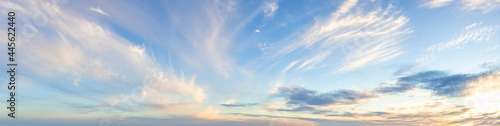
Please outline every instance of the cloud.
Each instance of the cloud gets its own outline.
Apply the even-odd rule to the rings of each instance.
[[[470,11],[475,10],[480,10],[484,13],[485,13],[498,9],[500,6],[500,0],[462,0],[461,2],[463,5],[462,9]]]
[[[321,115],[326,113],[330,113],[333,111],[327,110],[326,110],[312,106],[304,105],[299,105],[299,106],[294,108],[288,109],[280,108],[282,109],[274,109],[274,111],[278,111],[291,112],[306,112],[312,114],[318,115],[319,114]]]
[[[433,45],[426,49],[426,54],[425,54],[421,56],[416,61],[421,62],[433,57],[436,53],[449,49],[460,49],[470,43],[475,43],[484,42],[490,40],[496,33],[499,27],[500,26],[495,26],[483,25],[483,21],[478,23],[474,23],[465,27],[462,31],[462,32],[458,34],[449,41]]]
[[[230,79],[245,70],[237,64],[232,54],[236,54],[235,52],[241,51],[233,48],[234,42],[236,42],[234,36],[237,36],[248,23],[256,15],[250,15],[243,18],[239,17],[241,11],[238,10],[239,6],[238,1],[230,0],[218,0],[216,1],[209,1],[199,2],[199,4],[189,5],[185,5],[182,3],[173,2],[167,5],[166,12],[168,16],[166,18],[170,21],[168,25],[172,27],[172,31],[168,30],[165,39],[169,40],[171,39],[176,41],[166,43],[160,42],[164,49],[171,49],[174,56],[178,57],[183,64],[184,65],[189,68],[204,72],[215,72],[220,77],[224,79]],[[194,9],[186,9],[186,6],[193,8]],[[192,50],[187,52],[184,50]]]
[[[273,118],[290,119],[299,120],[303,120],[302,122],[298,121],[294,121],[292,122],[288,121],[289,123],[285,125],[304,125],[302,126],[311,125],[316,125],[316,122],[313,121],[324,121],[324,119],[319,119],[303,117],[297,117],[283,116],[267,115],[259,114],[255,114],[237,113],[228,113],[227,115],[243,116],[252,117],[260,117]]]
[[[256,29],[255,32],[260,33],[258,32],[262,32],[260,30]]]
[[[21,39],[26,41],[20,44],[24,46],[18,50],[24,52],[19,55],[19,60],[23,61],[23,65],[26,69],[22,72],[28,77],[40,80],[50,80],[76,76],[77,79],[67,81],[62,80],[57,83],[40,83],[36,86],[42,86],[48,90],[57,90],[53,98],[71,101],[89,101],[82,105],[96,105],[103,108],[110,107],[114,109],[124,106],[120,111],[133,111],[129,106],[135,105],[155,110],[159,108],[168,108],[173,111],[180,103],[185,106],[201,104],[207,97],[203,89],[194,82],[194,76],[186,82],[183,75],[179,76],[172,70],[167,70],[157,63],[154,56],[151,56],[143,45],[137,45],[118,35],[106,27],[86,19],[86,13],[79,13],[67,8],[61,8],[57,2],[35,1],[36,2],[16,1],[8,4],[2,4],[2,10],[14,9],[4,5],[11,4],[21,8],[19,13],[28,17],[34,17],[34,13],[23,13],[27,12],[37,12],[45,14],[40,18],[50,18],[46,23],[34,22],[39,24],[35,26],[28,21],[22,22],[27,25],[32,25],[38,32],[32,36],[20,35]],[[110,96],[119,99],[112,105],[108,103]],[[80,78],[85,78],[85,81],[80,81]],[[141,99],[136,99],[137,93]],[[134,92],[135,88],[139,91]],[[36,40],[36,42],[29,41]]]
[[[476,93],[469,90],[482,86],[481,83],[476,83],[479,81],[484,80],[489,77],[491,79],[486,81],[495,81],[500,77],[499,70],[491,70],[485,72],[474,74],[449,74],[443,71],[427,71],[421,72],[411,75],[404,77],[399,78],[397,83],[400,85],[416,85],[423,89],[431,90],[434,94],[439,96],[458,97],[470,96]],[[496,89],[499,87],[491,87]]]
[[[220,104],[221,106],[228,107],[246,107],[260,105],[257,103],[253,103],[239,104],[235,103],[237,104]]]
[[[298,63],[298,61],[294,61],[292,62],[286,66],[286,68],[280,73],[286,73],[287,71]]]
[[[273,115],[255,114],[235,113],[231,113],[228,115],[243,116],[258,118],[264,118],[285,119],[294,119],[292,120],[286,120],[284,121],[289,123],[283,123],[281,124],[288,125],[299,125],[303,126],[310,125],[321,126],[342,125],[384,125],[386,124],[381,124],[377,122],[370,121],[364,120],[348,120],[350,121],[342,120],[331,119],[319,118],[297,117],[291,116],[277,116]],[[390,122],[390,125],[413,125],[416,123],[412,122]],[[295,120],[303,120],[303,122],[301,123],[297,121],[293,121]]]
[[[209,120],[218,119],[225,119],[223,118],[218,115],[219,111],[220,110],[216,110],[211,107],[213,106],[210,106],[201,112],[195,115],[195,117],[205,119],[211,119]]]
[[[330,92],[322,93],[317,93],[317,91],[312,90],[308,90],[301,87],[283,87],[279,89],[279,93],[277,93],[277,96],[285,98],[287,100],[287,104],[297,104],[320,105],[335,105],[354,104],[361,100],[372,98],[374,97],[373,95],[361,92],[359,92],[352,90],[339,90]]]
[[[452,110],[442,111],[437,111],[439,112],[434,111],[420,112],[421,113],[411,114],[399,113],[391,114],[387,116],[387,119],[409,120],[415,121],[423,119],[439,118],[446,117],[451,117],[460,115],[465,113],[471,110],[470,108],[452,108]],[[430,120],[426,120],[424,121],[428,121]]]
[[[96,8],[90,7],[89,9],[93,11],[97,12],[103,15],[109,16],[107,13],[100,9],[100,7],[94,7]]]
[[[342,15],[340,14],[344,14],[346,13],[351,9],[357,4],[358,0],[346,0],[338,9],[336,13]]]
[[[447,123],[450,124],[467,124],[484,125],[488,125],[486,126],[493,125],[499,125],[500,123],[499,118],[500,120],[500,116],[496,115],[497,116],[493,115],[499,112],[498,111],[496,112],[486,113],[476,116],[478,117],[473,117],[465,118],[451,122]]]
[[[314,24],[298,36],[291,36],[291,39],[283,40],[278,47],[283,48],[277,48],[270,52],[276,57],[289,56],[297,59],[299,65],[293,68],[297,70],[308,70],[326,67],[330,67],[337,64],[341,66],[335,71],[348,71],[363,67],[367,65],[380,63],[393,58],[402,53],[397,45],[405,40],[407,34],[412,33],[411,29],[407,27],[408,18],[395,9],[391,4],[384,8],[367,6],[370,4],[361,3],[356,0],[347,0],[340,5],[336,11],[326,17],[316,17]]]
[[[275,109],[278,111],[311,111],[315,110],[315,108],[306,106],[299,106],[301,107],[297,107],[293,109]]]
[[[500,89],[500,86],[495,86],[494,84],[500,81],[500,70],[494,69],[479,73],[459,74],[450,74],[444,71],[424,71],[395,78],[395,80],[388,84],[386,83],[381,83],[375,88],[358,91],[352,90],[340,89],[333,91],[318,93],[318,91],[306,89],[302,87],[279,87],[278,92],[273,95],[285,99],[287,105],[307,105],[321,106],[342,105],[359,104],[360,101],[383,97],[384,96],[402,93],[417,89],[423,89],[431,92],[436,96],[442,96],[450,98],[457,97],[465,97],[484,93],[484,89],[489,89],[490,92]],[[306,106],[302,106],[294,109],[274,109],[280,111],[315,111],[315,109]]]
[[[479,93],[473,91],[477,88],[482,88],[487,86],[493,90],[499,89],[499,86],[494,86],[490,84],[496,82],[500,79],[500,74],[498,69],[492,67],[492,69],[479,73],[457,74],[450,74],[445,71],[423,71],[405,76],[399,77],[397,78],[395,83],[391,85],[381,85],[374,89],[377,93],[395,93],[406,92],[413,89],[419,88],[428,90],[433,92],[435,96],[458,97],[464,97],[473,95]]]
[[[448,6],[454,2],[460,3],[462,5],[461,8],[463,10],[469,11],[478,10],[483,11],[481,12],[485,13],[498,9],[500,6],[500,0],[421,0],[422,4],[420,4],[420,7],[432,8],[436,8]]]
[[[266,1],[268,2],[264,2],[263,5],[263,11],[265,15],[265,16],[270,17],[274,16],[275,12],[279,7],[276,1]]]
[[[390,94],[395,93],[406,92],[415,88],[416,88],[416,86],[411,84],[403,83],[402,84],[392,85],[380,86],[374,89],[375,91],[375,92],[383,94]]]
[[[144,95],[149,96],[147,95],[152,95],[155,93],[163,94],[163,92],[174,93],[181,95],[191,95],[191,96],[196,102],[201,103],[202,103],[205,98],[206,100],[206,97],[204,91],[201,87],[195,85],[195,77],[192,77],[190,81],[186,81],[183,74],[180,78],[173,76],[166,77],[161,73],[157,75],[153,75],[153,78],[149,79],[142,89]],[[163,96],[159,96],[158,98],[165,97]]]
[[[494,36],[497,30],[498,30],[498,26],[484,26],[482,21],[478,23],[474,23],[466,27],[463,32],[459,34],[451,40],[442,44],[436,45],[436,47],[432,47],[428,50],[436,51],[445,50],[443,49],[452,48],[460,48],[464,45],[470,43],[477,43],[482,41],[486,41],[490,40],[492,36]]]
[[[340,114],[336,114],[326,115],[328,116],[343,117],[368,117],[377,116],[388,115],[391,113],[385,112],[374,112],[359,114],[361,113],[357,113],[345,112],[347,113]]]
[[[455,0],[425,0],[421,1],[423,2],[420,6],[420,7],[435,8],[446,6],[452,3]]]

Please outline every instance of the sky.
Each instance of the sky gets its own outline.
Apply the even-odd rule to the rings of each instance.
[[[357,125],[500,125],[500,77],[500,39],[498,31],[500,27],[500,0],[287,0],[242,1],[224,0],[150,0],[146,1],[128,0],[0,0],[0,26],[1,42],[7,43],[8,12],[15,12],[17,33],[16,44],[17,75],[16,98],[16,119],[8,117],[9,109],[1,110],[0,123],[7,125],[26,126],[36,125],[129,126],[199,125],[208,126],[237,125],[304,126]],[[0,99],[9,99],[8,83],[10,76],[5,72],[1,77]],[[8,55],[0,55],[3,63],[8,64]],[[6,71],[10,68],[3,64],[1,68]],[[2,106],[8,107],[9,103],[4,101]]]

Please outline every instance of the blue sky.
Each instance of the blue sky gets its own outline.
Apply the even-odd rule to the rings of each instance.
[[[213,1],[117,1],[113,0],[101,1],[8,1],[0,1],[1,13],[16,12],[16,23],[19,35],[17,45],[18,67],[18,114],[15,120],[3,115],[0,120],[10,125],[97,125],[101,126],[142,125],[400,125],[499,125],[499,99],[493,96],[500,94],[499,48],[500,42],[498,35],[500,0],[385,0],[360,0],[280,1],[276,0],[248,1],[217,0]],[[0,91],[7,96],[9,91],[4,87]],[[2,82],[8,82],[7,76],[1,76]],[[0,25],[4,30],[8,25]],[[0,31],[4,35],[8,31]]]

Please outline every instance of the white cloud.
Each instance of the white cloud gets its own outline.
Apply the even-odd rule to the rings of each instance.
[[[282,72],[283,73],[285,73],[296,64],[298,63],[298,61],[294,61],[292,62],[288,65],[286,67]]]
[[[474,23],[464,28],[461,33],[458,34],[449,41],[436,44],[431,46],[425,50],[427,53],[421,56],[417,60],[417,62],[421,62],[433,57],[435,53],[448,49],[453,49],[451,48],[459,49],[463,48],[465,46],[470,43],[477,43],[487,41],[491,39],[495,34],[499,27],[500,26],[493,26],[483,25],[483,21],[478,23]]]
[[[273,16],[275,12],[279,7],[276,1],[267,1],[269,2],[264,2],[263,7],[264,14],[269,17],[272,17]]]
[[[470,11],[475,10],[480,10],[484,13],[486,13],[490,11],[498,9],[500,6],[500,0],[462,0],[461,2],[463,5],[463,9],[466,10]]]
[[[498,9],[500,6],[500,0],[423,0],[421,5],[420,6],[420,7],[435,8],[444,7],[449,5],[453,3],[454,2],[460,3],[461,7],[462,10],[471,11],[475,10],[479,10],[483,12],[484,13]]]
[[[94,7],[96,8],[90,7],[89,9],[93,11],[97,12],[103,15],[109,16],[107,13],[100,9],[100,7]]]
[[[308,66],[305,70],[313,69],[313,66],[315,66],[319,63],[323,61],[327,56],[331,54],[331,52],[329,51],[324,51],[326,52],[321,52],[321,54],[318,54],[313,57],[309,59],[304,61],[296,70],[300,70],[301,69],[305,66],[308,65]]]
[[[406,39],[405,35],[413,32],[406,25],[409,19],[395,10],[391,4],[385,9],[379,8],[363,8],[365,4],[361,4],[357,7],[358,2],[355,0],[347,0],[340,6],[338,10],[328,17],[324,18],[316,18],[316,22],[300,37],[285,40],[281,43],[283,48],[274,51],[275,56],[285,56],[294,51],[301,50],[302,53],[300,61],[300,65],[296,70],[308,70],[332,65],[339,61],[342,61],[341,66],[337,71],[347,71],[362,67],[371,64],[376,64],[394,58],[400,54],[398,44]]]
[[[167,48],[171,48],[173,53],[179,57],[187,66],[200,71],[214,71],[224,79],[229,79],[241,68],[236,65],[234,60],[231,56],[231,49],[230,45],[234,42],[233,37],[234,34],[238,33],[246,22],[236,19],[238,4],[234,1],[229,0],[229,1],[220,0],[213,3],[210,1],[204,1],[208,4],[201,3],[196,5],[195,9],[180,13],[173,13],[186,8],[167,8],[167,10],[169,17],[172,21],[172,27],[180,34],[168,34],[170,38],[181,39],[186,41],[175,43],[177,42],[167,43],[170,44]],[[188,48],[193,51],[186,52],[185,48]],[[250,20],[253,17],[249,16]]]
[[[261,31],[257,29],[257,30],[254,31],[256,32],[261,32]]]
[[[336,13],[340,15],[347,13],[347,12],[351,9],[357,4],[358,0],[346,0],[339,8]]]
[[[423,2],[420,6],[420,7],[435,8],[446,6],[447,6],[453,2],[455,0],[424,0],[426,1],[421,1]]]
[[[34,27],[42,32],[32,37],[21,36],[20,40],[26,40],[15,43],[24,48],[19,48],[20,53],[18,60],[21,60],[26,70],[25,74],[40,77],[45,77],[49,79],[58,79],[65,76],[73,74],[79,76],[73,80],[73,86],[84,87],[78,90],[83,90],[96,87],[108,89],[110,93],[103,94],[94,94],[105,98],[116,95],[120,97],[120,101],[114,104],[123,103],[139,104],[128,96],[133,93],[132,90],[135,87],[140,87],[141,94],[149,94],[144,96],[144,100],[140,105],[149,105],[150,109],[163,108],[168,108],[173,109],[177,106],[188,104],[193,105],[199,105],[207,98],[203,88],[194,83],[195,77],[193,77],[188,81],[184,80],[184,75],[178,77],[175,72],[162,73],[166,71],[156,62],[154,57],[150,56],[146,51],[145,46],[137,45],[115,34],[105,27],[85,19],[86,15],[79,13],[71,13],[72,10],[60,10],[58,4],[44,1],[36,1],[32,2],[8,3],[16,5],[26,12],[38,12],[51,14],[56,16],[47,15],[50,20],[45,25]],[[81,84],[80,77],[86,77],[84,82],[91,81],[94,83]],[[50,86],[64,86],[68,83],[55,83]],[[25,13],[19,12],[27,17],[33,17],[33,13]],[[72,97],[78,100],[78,98],[87,99],[87,95]],[[117,86],[121,94],[115,94],[111,92],[116,91]],[[0,11],[11,9],[7,6]],[[151,77],[147,79],[141,80],[144,77]],[[126,80],[121,80],[126,77]]]
[[[488,40],[496,33],[497,27],[491,26],[480,27],[476,25],[481,25],[484,23],[482,22],[479,23],[473,23],[473,24],[466,27],[466,32],[463,32],[459,35],[455,37],[451,40],[442,45],[440,45],[435,49],[438,51],[448,48],[461,48],[461,46],[471,42],[475,42],[486,41]]]
[[[142,94],[149,98],[150,102],[154,102],[156,104],[170,104],[173,102],[179,102],[177,101],[187,102],[184,100],[175,98],[177,95],[188,96],[192,97],[193,100],[198,103],[202,103],[207,97],[205,94],[203,89],[195,84],[195,77],[193,76],[190,80],[186,81],[183,74],[180,78],[175,76],[166,76],[161,73],[153,75],[149,80],[148,78],[146,83],[142,89]],[[168,100],[170,98],[174,98],[178,100]],[[157,100],[162,99],[164,100]],[[189,102],[189,100],[186,101]]]

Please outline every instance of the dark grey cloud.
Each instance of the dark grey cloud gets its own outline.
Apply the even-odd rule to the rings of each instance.
[[[244,104],[240,103],[236,103],[234,104],[220,104],[221,106],[228,107],[242,107],[255,106],[260,104],[257,103],[248,103]]]
[[[380,86],[377,88],[375,88],[375,93],[381,94],[388,93],[395,93],[406,92],[416,88],[424,89],[432,91],[435,95],[439,96],[456,97],[462,97],[468,94],[467,90],[473,86],[478,86],[476,85],[469,85],[469,83],[477,80],[483,77],[491,75],[500,76],[496,73],[499,69],[491,69],[484,72],[479,73],[457,74],[450,74],[444,71],[425,71],[405,76],[396,79],[396,84],[388,86]]]
[[[473,82],[482,77],[494,74],[496,73],[496,70],[490,70],[485,72],[480,73],[460,74],[450,74],[446,72],[442,71],[426,71],[407,76],[398,78],[397,85],[403,87],[408,87],[417,86],[420,88],[430,90],[436,95],[440,96],[455,97],[462,97],[467,94],[466,90],[474,85],[468,85],[469,82]],[[401,88],[401,91],[404,91],[405,88]]]
[[[382,115],[386,115],[390,113],[387,112],[372,112],[367,115],[379,116]]]
[[[430,91],[436,96],[451,97],[462,97],[470,95],[469,89],[478,86],[471,83],[487,76],[500,76],[498,69],[490,69],[483,72],[476,73],[456,74],[451,74],[445,71],[424,71],[395,78],[394,83],[389,84],[383,83],[376,87],[368,90],[360,91],[340,89],[328,92],[319,92],[315,90],[310,90],[303,87],[281,87],[274,96],[275,96],[285,99],[288,107],[295,106],[295,108],[283,109],[274,109],[277,111],[300,112],[309,112],[312,114],[316,114],[328,116],[343,117],[369,117],[374,116],[383,117],[389,120],[403,120],[418,121],[418,119],[422,119],[449,116],[457,116],[469,111],[469,108],[457,106],[455,111],[435,113],[417,113],[407,114],[389,113],[384,111],[367,113],[355,113],[347,112],[341,113],[325,110],[318,109],[316,107],[334,105],[342,105],[357,104],[361,101],[381,97],[387,95],[407,92],[416,89],[422,89]],[[421,107],[434,108],[443,104],[439,102],[432,102]]]
[[[296,107],[292,109],[275,109],[276,111],[280,111],[295,112],[310,112],[312,114],[323,114],[332,112],[333,111],[325,110],[319,110],[314,107],[310,106],[306,106],[302,105],[303,106]]]
[[[299,106],[301,107],[297,107],[293,109],[275,109],[278,111],[314,111],[315,109],[315,108],[307,106]]]
[[[405,83],[401,83],[401,84],[394,85],[380,86],[374,89],[375,91],[375,93],[382,94],[390,94],[404,92],[409,91],[415,88],[416,88],[416,86],[412,84]]]
[[[359,92],[352,90],[339,90],[330,92],[322,93],[317,93],[317,91],[311,90],[306,89],[302,87],[280,87],[279,90],[278,96],[283,97],[288,100],[286,104],[297,104],[320,105],[343,104],[352,104],[356,103],[360,100],[372,98],[374,97],[373,95],[361,92]]]
[[[444,71],[425,71],[397,78],[395,84],[387,85],[383,84],[371,90],[365,91],[358,91],[342,89],[330,92],[320,93],[314,90],[309,90],[302,87],[280,87],[277,96],[287,99],[287,104],[301,105],[303,104],[310,105],[318,105],[322,106],[329,105],[336,105],[357,104],[361,100],[375,98],[385,94],[393,94],[405,92],[418,88],[432,91],[437,96],[457,97],[461,97],[467,94],[466,91],[469,87],[468,83],[488,75],[494,74],[496,70],[490,70],[490,71],[474,74],[476,73],[468,74],[450,74]]]
[[[326,115],[329,116],[343,117],[352,117],[356,115],[354,113],[346,112],[347,113],[340,114],[336,114]]]

